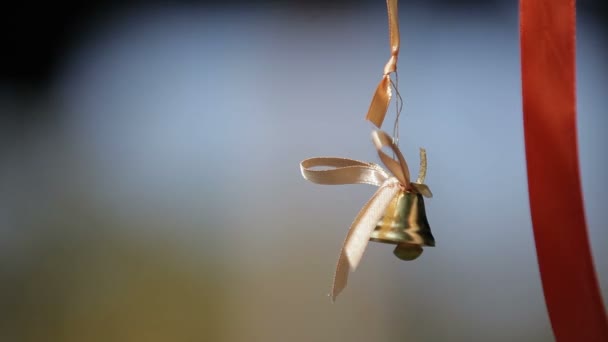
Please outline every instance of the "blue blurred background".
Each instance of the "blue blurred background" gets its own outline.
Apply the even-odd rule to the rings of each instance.
[[[370,138],[371,125],[363,119],[389,53],[384,1],[295,1],[278,2],[92,2],[62,10],[55,4],[5,10],[0,110],[0,341],[552,341],[553,337],[545,308],[535,255],[528,203],[522,126],[517,5],[514,1],[400,1],[401,32],[400,87],[405,103],[400,130],[402,151],[416,164],[418,146],[427,148],[429,161],[427,182],[436,196],[425,203],[438,247],[428,249],[416,262],[403,262],[393,257],[390,246],[371,243],[364,260],[335,305],[327,296],[338,252],[350,222],[375,189],[367,186],[318,186],[302,180],[298,163],[311,156],[333,155],[377,162]],[[599,1],[579,1],[577,55],[579,147],[588,227],[604,299],[608,299],[608,213],[606,206],[608,163],[608,115],[608,35],[605,6]],[[388,130],[395,115],[392,107],[385,126]]]

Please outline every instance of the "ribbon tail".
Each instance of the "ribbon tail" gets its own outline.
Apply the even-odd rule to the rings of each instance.
[[[388,108],[392,94],[391,89],[391,84],[389,75],[384,75],[377,88],[371,102],[368,112],[366,116],[366,120],[372,122],[375,126],[379,128],[381,127],[388,109]]]
[[[417,192],[424,196],[424,197],[431,198],[433,197],[433,195],[429,187],[425,184],[415,183],[411,183],[412,186],[416,191]]]
[[[427,156],[426,151],[424,148],[420,148],[420,167],[418,177],[415,183],[424,184],[425,179],[426,177],[427,167]]]
[[[342,248],[337,265],[331,292],[332,303],[339,293],[346,287],[349,273],[356,269],[364,253],[368,243],[370,235],[373,231],[389,203],[399,190],[398,182],[393,178],[391,183],[388,181],[381,187],[376,192],[361,210],[353,222],[350,228]]]

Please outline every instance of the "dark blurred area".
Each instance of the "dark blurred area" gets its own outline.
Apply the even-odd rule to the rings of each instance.
[[[400,0],[401,33],[400,86],[406,102],[401,124],[402,150],[413,157],[421,145],[429,152],[428,182],[435,196],[425,205],[438,244],[415,262],[405,264],[392,256],[389,247],[372,244],[344,294],[332,305],[326,296],[338,251],[349,223],[374,190],[359,186],[319,187],[301,180],[297,163],[310,156],[333,155],[377,162],[363,116],[388,54],[385,1],[290,0],[286,1],[90,1],[83,3],[4,3],[0,12],[1,51],[0,62],[0,341],[18,341],[549,341],[553,339],[543,300],[529,218],[521,114],[517,2],[505,0]],[[608,114],[608,21],[606,0],[578,0],[577,74],[581,170],[592,247],[605,302],[608,295],[608,213],[605,209],[608,167]]]
[[[57,2],[36,4],[12,2],[4,5],[0,14],[0,25],[2,37],[2,59],[0,79],[4,86],[8,85],[27,92],[43,91],[52,80],[65,54],[83,41],[88,35],[116,13],[144,7],[183,6],[205,8],[265,8],[273,6],[282,6],[301,13],[313,12],[320,13],[325,10],[332,10],[338,13],[368,6],[383,1],[363,0],[300,0],[278,1],[274,0],[200,1],[175,1],[159,2],[137,1],[93,1],[83,3]],[[401,3],[416,4],[427,7],[435,11],[447,11],[454,10],[463,11],[472,10],[471,15],[479,15],[479,10],[491,12],[500,11],[506,1],[500,0],[408,0]],[[608,3],[600,0],[578,0],[577,7],[578,12],[595,18],[604,31],[608,31]],[[23,116],[24,112],[16,115]]]

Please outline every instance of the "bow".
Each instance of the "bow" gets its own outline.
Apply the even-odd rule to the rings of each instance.
[[[344,158],[330,157],[317,157],[304,160],[300,164],[302,176],[313,183],[328,185],[355,184],[369,184],[379,187],[371,198],[358,213],[350,227],[342,248],[336,269],[330,296],[333,301],[340,292],[346,287],[348,274],[356,269],[364,253],[369,241],[369,237],[382,217],[389,203],[399,191],[406,191],[419,193],[426,197],[433,197],[429,187],[423,184],[426,173],[426,152],[421,148],[421,166],[417,182],[411,182],[408,166],[404,157],[391,137],[383,131],[374,131],[371,136],[380,159],[389,171],[376,164]],[[397,158],[392,158],[381,150],[385,147],[389,147]],[[326,169],[314,170],[318,167],[325,167]]]

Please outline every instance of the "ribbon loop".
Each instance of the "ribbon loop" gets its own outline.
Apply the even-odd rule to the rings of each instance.
[[[389,177],[386,171],[376,164],[363,162],[351,159],[334,157],[318,157],[305,160],[301,162],[301,171],[303,178],[317,184],[332,185],[355,184],[368,184],[377,186],[381,186]],[[316,167],[328,167],[331,169],[321,170],[312,170]]]
[[[375,145],[380,158],[385,165],[407,190],[411,190],[409,169],[404,157],[398,147],[390,136],[386,133],[382,131],[374,131],[372,134],[373,141]],[[398,158],[398,162],[383,152],[382,148],[387,146],[390,148]]]
[[[300,164],[302,176],[313,183],[328,185],[353,184],[368,184],[380,187],[362,208],[351,225],[341,251],[334,278],[331,295],[332,301],[346,286],[349,272],[354,271],[357,267],[366,249],[370,236],[393,197],[401,190],[416,192],[428,197],[433,196],[427,185],[420,183],[424,180],[426,173],[426,153],[421,148],[421,168],[417,183],[411,182],[408,166],[403,155],[390,136],[382,131],[374,131],[371,136],[381,161],[389,169],[390,174],[377,164],[344,158],[332,157],[317,157],[304,160]],[[381,150],[385,147],[389,147],[396,156],[398,160],[392,158]]]

